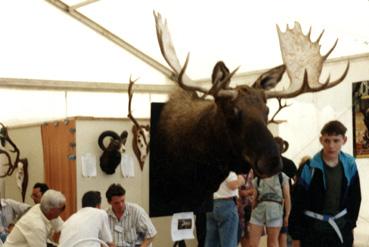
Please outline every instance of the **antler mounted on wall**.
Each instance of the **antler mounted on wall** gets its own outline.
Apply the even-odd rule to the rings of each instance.
[[[286,27],[286,31],[282,32],[277,24],[277,29],[283,61],[286,66],[286,71],[290,81],[290,85],[286,90],[280,91],[267,91],[266,94],[267,98],[277,98],[279,106],[277,110],[269,121],[269,123],[276,123],[287,122],[284,120],[275,120],[276,115],[284,108],[288,107],[287,103],[282,104],[282,99],[286,99],[296,97],[304,93],[322,91],[334,87],[344,80],[348,72],[350,65],[348,61],[346,68],[341,76],[336,81],[330,81],[330,75],[323,84],[319,81],[322,70],[323,64],[336,46],[338,41],[338,39],[326,54],[322,56],[320,53],[320,46],[319,42],[325,30],[323,30],[315,42],[311,42],[311,27],[307,35],[304,35],[298,22],[296,22],[293,28]]]
[[[132,144],[133,150],[139,162],[141,170],[143,170],[144,164],[149,152],[150,132],[150,126],[148,125],[140,125],[137,120],[133,116],[131,107],[133,94],[133,86],[135,82],[135,81],[130,78],[129,81],[128,94],[129,98],[128,107],[128,117],[132,122],[134,124],[132,127],[132,131],[133,135]]]
[[[277,24],[277,30],[279,38],[281,51],[284,64],[273,69],[281,77],[276,76],[275,80],[269,80],[267,85],[261,85],[266,79],[264,74],[259,77],[252,85],[253,88],[264,88],[266,97],[269,99],[275,98],[279,100],[279,108],[270,121],[280,123],[274,118],[282,108],[288,107],[287,103],[282,105],[281,100],[296,97],[305,93],[322,91],[334,87],[343,81],[347,74],[350,66],[348,61],[346,68],[341,76],[336,81],[330,81],[330,75],[324,83],[319,82],[323,64],[337,45],[338,39],[326,55],[320,55],[320,46],[319,42],[324,32],[321,33],[315,42],[312,42],[310,37],[311,33],[311,27],[307,35],[304,35],[298,22],[297,21],[292,29],[287,26],[286,32],[282,32]],[[163,56],[169,65],[173,70],[177,83],[181,88],[215,96],[230,96],[235,97],[236,91],[229,87],[231,77],[234,75],[238,68],[231,73],[226,73],[216,65],[213,71],[212,81],[213,87],[208,90],[198,86],[194,86],[193,81],[186,75],[185,71],[189,60],[189,56],[187,56],[185,63],[181,66],[174,47],[168,28],[167,23],[159,13],[154,12],[158,42]],[[279,82],[283,74],[277,71],[286,71],[291,83],[287,89],[279,91],[271,91]]]
[[[286,99],[295,97],[304,93],[322,91],[334,87],[344,80],[348,72],[350,65],[348,61],[346,68],[341,76],[336,81],[330,81],[330,75],[324,83],[319,82],[323,64],[336,46],[338,41],[337,39],[335,43],[324,57],[320,53],[320,46],[319,42],[324,32],[323,30],[316,41],[312,42],[310,37],[311,33],[311,27],[307,35],[304,35],[298,22],[295,22],[294,28],[289,28],[287,25],[287,30],[283,33],[277,24],[277,29],[279,37],[283,61],[286,66],[286,71],[290,81],[290,86],[286,90],[280,91],[270,91],[266,92],[267,98],[282,98]]]
[[[8,131],[6,126],[1,123],[0,122],[1,127],[0,132],[0,142],[2,147],[0,150],[0,154],[4,154],[7,160],[7,162],[1,165],[7,167],[4,172],[1,172],[0,177],[2,177],[11,176],[16,168],[18,163],[20,159],[20,152],[18,148],[8,135]],[[14,152],[15,156],[14,161],[12,159],[12,155],[9,154]],[[10,145],[11,149],[9,151],[6,145]]]
[[[28,184],[28,163],[27,159],[20,159],[20,152],[18,148],[14,142],[13,142],[9,136],[7,128],[4,124],[0,123],[0,155],[5,155],[6,161],[2,164],[0,164],[0,178],[3,178],[7,176],[11,176],[16,169],[17,171],[16,182],[21,191],[23,203],[25,200],[25,195]],[[15,153],[15,157],[13,160],[10,153]],[[8,144],[11,149],[8,149]]]

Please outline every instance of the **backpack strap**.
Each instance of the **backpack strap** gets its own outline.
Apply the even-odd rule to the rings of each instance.
[[[282,197],[284,200],[283,187],[283,176],[281,171],[278,175],[279,179],[279,181],[281,188]]]
[[[281,171],[278,175],[279,182],[281,187],[281,194],[282,200],[284,199],[283,190],[283,176]],[[260,177],[255,178],[257,179],[256,182],[256,189],[258,189],[260,184]],[[258,196],[257,203],[261,200],[259,200],[260,195],[258,192],[258,194],[257,198]],[[281,203],[280,201],[274,201],[276,202]],[[269,201],[273,201],[274,200],[267,200]]]

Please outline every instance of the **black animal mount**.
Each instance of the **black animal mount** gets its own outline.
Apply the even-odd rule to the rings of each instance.
[[[114,174],[117,166],[120,164],[121,160],[121,153],[125,151],[125,144],[127,139],[128,133],[127,131],[123,131],[120,136],[115,132],[110,130],[102,132],[98,139],[98,143],[99,147],[103,150],[103,152],[100,158],[100,166],[102,170],[103,171],[107,174]],[[107,147],[104,144],[104,139],[107,137],[111,137],[110,142]]]

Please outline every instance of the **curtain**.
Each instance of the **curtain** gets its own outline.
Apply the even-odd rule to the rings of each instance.
[[[44,164],[45,183],[47,183],[50,188],[60,191],[66,196],[66,208],[61,216],[64,220],[76,211],[76,168],[75,131],[76,131],[75,124],[75,120],[64,120],[66,121],[61,121],[43,124],[41,128],[42,142],[43,146]]]

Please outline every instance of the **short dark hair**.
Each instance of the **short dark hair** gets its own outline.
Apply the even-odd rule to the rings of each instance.
[[[96,207],[101,204],[101,195],[99,191],[89,191],[85,193],[82,198],[82,207]]]
[[[49,188],[47,184],[45,183],[40,183],[38,182],[34,184],[33,189],[39,188],[41,193],[44,194],[48,189],[49,191]]]
[[[321,131],[321,135],[326,135],[324,134],[331,135],[340,135],[345,136],[347,129],[340,121],[334,120],[329,122],[324,125]]]
[[[112,197],[115,196],[124,196],[126,191],[125,190],[120,184],[111,184],[107,190],[106,193],[106,197],[108,202],[111,202]]]

